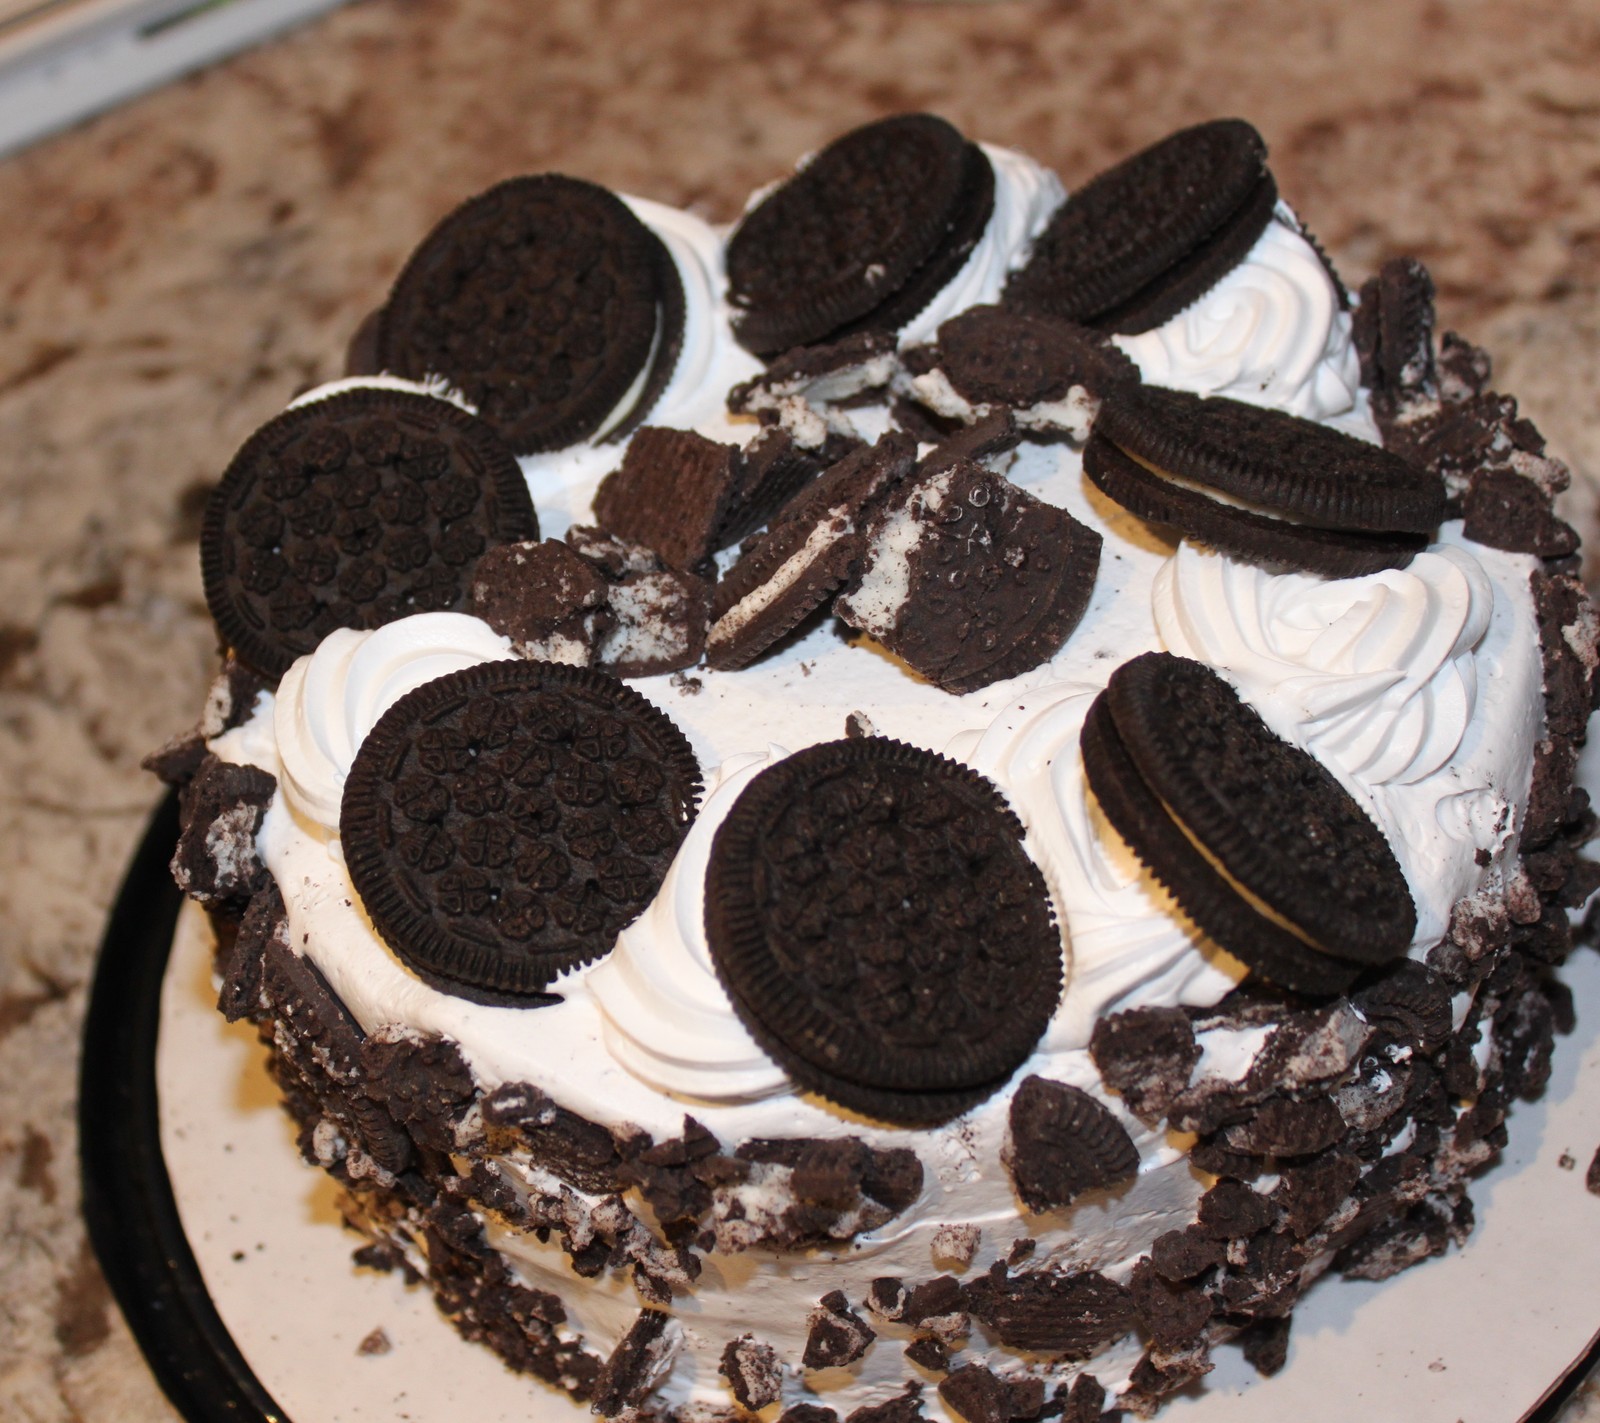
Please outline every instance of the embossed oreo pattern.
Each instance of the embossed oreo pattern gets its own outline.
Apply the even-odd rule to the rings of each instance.
[[[989,781],[950,760],[894,741],[867,738],[820,744],[779,762],[751,783],[717,832],[707,878],[706,927],[715,965],[743,1021],[801,1085],[870,1115],[909,1124],[945,1120],[994,1091],[1031,1052],[1055,1007],[1062,983],[1061,948],[1042,875],[1021,847],[1021,826]]]
[[[383,940],[417,973],[443,989],[483,1001],[535,1000],[561,971],[598,958],[653,896],[693,816],[701,774],[687,742],[668,717],[618,681],[588,669],[538,662],[486,663],[427,683],[395,704],[362,745],[348,778],[339,825],[352,881]]]
[[[208,504],[200,549],[207,602],[223,638],[251,666],[276,678],[337,628],[372,629],[411,614],[464,609],[473,565],[491,545],[538,538],[538,521],[515,459],[489,427],[449,402],[407,392],[359,390],[289,410],[260,429],[237,453]]]

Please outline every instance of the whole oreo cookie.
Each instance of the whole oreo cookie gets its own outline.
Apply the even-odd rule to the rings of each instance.
[[[1446,490],[1437,475],[1390,452],[1316,422],[1220,396],[1205,397],[1152,385],[1117,389],[1103,401],[1085,456],[1085,473],[1104,492],[1139,516],[1169,523],[1227,552],[1268,565],[1347,577],[1402,565],[1423,546],[1446,514]]]
[[[275,679],[336,628],[371,629],[414,613],[464,609],[475,561],[491,545],[539,538],[537,517],[515,459],[490,427],[450,402],[402,390],[356,389],[290,409],[258,430],[237,453],[208,503],[200,541],[206,600],[223,640],[249,665]]]
[[[1182,129],[1097,176],[1063,203],[1036,244],[1028,262],[1007,284],[1004,304],[1132,334],[1157,326],[1201,295],[1245,255],[1271,219],[1277,188],[1266,168],[1266,146],[1255,129],[1242,119],[1221,119]]]
[[[867,1115],[907,1125],[929,1125],[956,1116],[996,1090],[1030,1054],[1055,1008],[1062,984],[1061,946],[1042,874],[1022,849],[1022,827],[991,783],[949,759],[893,741],[871,737],[819,744],[775,764],[750,783],[715,834],[707,878],[706,931],[716,969],[743,1023],[800,1086]]]
[[[339,828],[351,879],[373,924],[390,948],[423,979],[448,992],[480,1002],[535,1004],[550,1001],[544,990],[561,972],[600,957],[653,897],[693,816],[701,776],[687,740],[667,716],[617,680],[589,669],[544,662],[508,661],[478,665],[427,683],[397,701],[363,742],[346,781]]]
[[[986,156],[942,118],[911,113],[864,125],[836,139],[744,216],[727,244],[727,264],[736,338],[752,352],[766,356],[866,326],[892,330],[913,317],[958,268],[981,236],[993,205],[993,173]]]
[[[417,379],[438,375],[463,392],[519,455],[560,448],[601,433],[621,435],[641,421],[670,378],[681,348],[685,297],[675,264],[663,243],[618,196],[592,183],[554,174],[509,179],[462,205],[440,222],[417,248],[396,280],[377,327],[376,354],[382,369]]]
[[[1403,956],[1415,929],[1417,913],[1404,875],[1380,829],[1316,758],[1276,736],[1217,673],[1200,663],[1164,653],[1146,653],[1119,668],[1089,713],[1082,736],[1085,773],[1106,817],[1198,926],[1263,977],[1299,993],[1326,994],[1343,991],[1362,969]]]

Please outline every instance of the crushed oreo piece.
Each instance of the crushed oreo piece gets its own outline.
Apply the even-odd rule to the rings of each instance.
[[[379,934],[409,967],[443,991],[484,1001],[538,1005],[559,972],[602,955],[653,896],[692,817],[700,785],[699,768],[684,736],[667,716],[621,683],[591,670],[541,662],[505,661],[480,664],[426,683],[397,701],[362,743],[347,779],[339,824],[351,878]]]
[[[604,627],[596,647],[596,664],[616,677],[633,678],[680,671],[698,663],[704,651],[710,617],[713,585],[710,579],[666,565],[653,550],[593,527],[572,525],[565,536],[570,547],[608,581]]]
[[[893,741],[873,738],[822,743],[778,762],[751,781],[716,832],[707,876],[706,929],[714,964],[742,1022],[802,1085],[864,1113],[908,1124],[947,1120],[993,1092],[1030,1053],[1061,991],[1061,949],[1042,875],[1021,847],[1020,825],[987,780],[949,760]]]
[[[1030,1211],[1040,1212],[1068,1205],[1085,1191],[1113,1186],[1132,1179],[1139,1169],[1139,1153],[1126,1129],[1107,1108],[1078,1087],[1032,1075],[1023,1081],[1013,1098],[1009,1113],[1009,1139],[1001,1155],[1021,1199]]]
[[[1058,652],[1086,611],[1098,570],[1102,539],[1064,510],[1046,504],[979,464],[961,461],[892,493],[867,532],[860,575],[854,586],[834,602],[835,614],[869,635],[946,691],[962,694],[1032,669]]]
[[[1186,1229],[1169,1231],[1156,1238],[1151,1247],[1150,1258],[1153,1268],[1164,1278],[1175,1283],[1190,1280],[1221,1264],[1226,1254],[1224,1242],[1192,1226]]]
[[[633,435],[619,468],[602,481],[593,501],[595,519],[607,531],[654,550],[669,567],[700,572],[719,546],[716,541],[726,509],[740,481],[742,457],[737,447],[713,441],[692,431],[646,426]]]
[[[1189,1078],[1202,1053],[1189,1018],[1181,1008],[1146,1007],[1127,1010],[1096,1020],[1088,1050],[1106,1085],[1121,1094],[1136,1115],[1152,1120],[1165,1116],[1175,1098],[1188,1086]]]
[[[624,1183],[638,1188],[670,1240],[688,1237],[711,1207],[715,1186],[739,1179],[745,1169],[741,1163],[723,1155],[717,1138],[700,1121],[685,1115],[683,1135],[648,1147],[627,1159],[619,1173]]]
[[[1231,1150],[1259,1156],[1303,1156],[1334,1144],[1345,1136],[1347,1126],[1335,1102],[1326,1095],[1316,1095],[1302,1100],[1280,1099],[1264,1103],[1246,1122],[1227,1127],[1222,1136],[1223,1143]]]
[[[512,642],[518,654],[526,658],[588,666],[593,659],[596,642],[605,629],[608,586],[603,578],[565,543],[553,539],[541,542],[506,544],[490,549],[474,566],[467,609]]]
[[[964,1292],[970,1313],[986,1324],[1006,1346],[1072,1361],[1087,1358],[1134,1327],[1137,1309],[1128,1290],[1098,1272],[1087,1270],[1067,1274],[1045,1269],[1011,1276],[1001,1264],[987,1275],[967,1285]]]
[[[274,943],[279,952],[291,952],[287,914],[281,894],[275,882],[269,880],[250,900],[233,942],[220,966],[221,985],[218,1006],[226,1021],[264,1021],[269,1009],[262,996],[264,956],[269,942]]]
[[[517,462],[491,427],[448,401],[402,391],[360,388],[292,408],[257,430],[234,457],[207,506],[200,546],[206,601],[223,639],[249,665],[274,680],[337,628],[371,629],[411,614],[464,609],[473,563],[486,549],[499,543],[538,539],[538,522]]]
[[[1272,1204],[1264,1197],[1247,1186],[1236,1182],[1223,1181],[1212,1187],[1201,1199],[1196,1224],[1199,1231],[1210,1238],[1227,1240],[1245,1238],[1267,1228],[1272,1222],[1274,1215]]]
[[[757,1340],[749,1333],[728,1342],[721,1357],[718,1372],[728,1380],[731,1390],[741,1407],[754,1412],[778,1401],[781,1395],[782,1368],[776,1352],[771,1345]]]
[[[667,1371],[681,1339],[681,1327],[664,1311],[644,1309],[611,1353],[594,1384],[591,1406],[593,1412],[608,1419],[643,1402]]]
[[[1399,257],[1386,260],[1379,272],[1362,287],[1361,299],[1353,318],[1353,336],[1360,359],[1362,382],[1372,393],[1373,402],[1397,410],[1409,402],[1433,400],[1438,396],[1438,377],[1434,356],[1434,283],[1424,264],[1414,258]]]
[[[1067,433],[1079,440],[1086,439],[1100,401],[1109,390],[1140,381],[1138,367],[1103,334],[1052,316],[980,305],[949,319],[939,329],[936,345],[915,353],[915,370],[896,384],[938,415],[970,425],[997,410],[1010,411],[1017,426],[1024,430]]]
[[[241,912],[271,878],[256,849],[256,836],[276,789],[276,777],[256,766],[227,763],[208,753],[182,791],[179,798],[181,832],[170,867],[175,881],[184,893],[207,907],[231,913]]]
[[[865,540],[864,515],[887,491],[911,471],[916,449],[910,437],[892,431],[875,445],[847,455],[802,490],[774,516],[766,533],[749,546],[716,586],[706,657],[708,666],[721,671],[741,668],[794,629],[857,571]]]
[[[1600,1195],[1600,1147],[1597,1147],[1585,1174],[1585,1182],[1586,1188],[1591,1194]]]
[[[1238,1337],[1244,1357],[1262,1377],[1269,1378],[1280,1372],[1287,1360],[1292,1320],[1292,1314],[1279,1317],[1267,1317],[1253,1321]]]
[[[481,1108],[489,1150],[497,1156],[514,1149],[526,1151],[533,1163],[586,1192],[599,1195],[621,1190],[622,1157],[610,1130],[558,1105],[536,1087],[526,1083],[506,1083],[483,1098]]]
[[[409,1031],[384,1026],[361,1043],[361,1069],[369,1094],[381,1101],[389,1113],[422,1146],[444,1153],[456,1150],[458,1127],[476,1099],[476,1082],[455,1042],[436,1035],[418,1036]]]
[[[1157,1350],[1168,1351],[1183,1349],[1198,1340],[1209,1323],[1214,1309],[1213,1301],[1204,1289],[1187,1282],[1173,1282],[1159,1272],[1148,1259],[1141,1259],[1136,1266],[1129,1283],[1140,1326]]]
[[[907,1344],[904,1352],[906,1358],[923,1368],[933,1372],[944,1372],[948,1367],[950,1355],[948,1347],[937,1338],[930,1335],[916,1337]]]
[[[968,1223],[945,1223],[935,1231],[930,1251],[936,1260],[946,1260],[959,1265],[969,1265],[976,1254],[981,1238],[981,1231],[979,1225]]]
[[[1453,1027],[1451,996],[1448,986],[1426,967],[1411,960],[1402,960],[1379,981],[1353,994],[1350,1003],[1375,1029],[1421,1053],[1430,1055],[1443,1046]]]
[[[924,1418],[921,1403],[922,1384],[920,1380],[909,1381],[901,1393],[882,1403],[861,1406],[846,1416],[845,1423],[920,1423]]]
[[[593,183],[554,174],[508,179],[455,209],[427,235],[397,277],[378,324],[377,353],[383,369],[418,380],[441,376],[457,387],[520,456],[564,447],[596,435],[625,433],[644,417],[669,381],[682,346],[685,295],[676,265],[662,241],[620,198]]]
[[[775,358],[761,375],[730,390],[727,405],[732,412],[756,416],[769,424],[767,434],[785,436],[795,452],[808,455],[822,454],[831,443],[854,440],[854,427],[840,408],[888,387],[900,369],[894,335],[887,331],[867,331],[819,346],[799,347]]]
[[[828,438],[817,448],[802,448],[787,430],[776,425],[764,428],[743,449],[739,479],[729,499],[713,537],[716,548],[732,547],[766,524],[826,467],[842,458],[860,443],[835,436]]]
[[[1349,1196],[1362,1174],[1361,1161],[1352,1154],[1342,1150],[1322,1153],[1302,1165],[1286,1165],[1280,1168],[1278,1183],[1269,1198],[1281,1210],[1285,1226],[1298,1239],[1304,1240],[1322,1227]]]
[[[1019,1423],[1039,1417],[1044,1407],[1044,1380],[1034,1377],[1004,1378],[981,1364],[969,1363],[952,1372],[937,1386],[941,1399],[969,1423]]]
[[[876,1332],[852,1310],[844,1292],[835,1290],[824,1296],[809,1315],[807,1336],[801,1365],[809,1371],[849,1365],[861,1357],[876,1337]]]

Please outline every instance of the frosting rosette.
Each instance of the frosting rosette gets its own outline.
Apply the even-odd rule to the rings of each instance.
[[[283,676],[274,702],[273,725],[284,796],[294,813],[330,832],[337,832],[345,780],[357,750],[378,719],[406,693],[438,677],[477,664],[512,657],[511,643],[477,618],[457,613],[424,613],[401,619],[373,631],[334,630],[311,655],[298,659]]]
[[[1322,258],[1302,234],[1293,213],[1282,204],[1245,259],[1188,308],[1150,332],[1113,338],[1151,383],[1206,395],[1222,395],[1318,421],[1356,412],[1360,382],[1359,360],[1352,341],[1352,324]],[[1364,414],[1354,424],[1371,438],[1377,438]]]
[[[1473,715],[1478,690],[1476,650],[1489,628],[1494,599],[1492,585],[1477,559],[1461,548],[1440,545],[1416,556],[1408,566],[1357,578],[1329,580],[1306,574],[1274,574],[1185,542],[1157,575],[1151,593],[1158,632],[1168,650],[1204,662],[1223,672],[1264,716],[1338,771],[1366,786],[1416,783],[1443,767],[1459,747]]]

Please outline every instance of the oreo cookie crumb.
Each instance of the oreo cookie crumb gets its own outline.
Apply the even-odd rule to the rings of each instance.
[[[753,1335],[746,1334],[729,1342],[720,1358],[719,1373],[728,1380],[731,1390],[741,1407],[756,1412],[779,1400],[781,1395],[782,1369],[776,1352],[771,1345],[756,1340]]]
[[[931,1336],[919,1336],[907,1344],[904,1352],[906,1357],[921,1367],[932,1372],[944,1372],[948,1367],[950,1355],[948,1348],[936,1338]]]
[[[807,1336],[801,1366],[812,1371],[849,1365],[861,1357],[876,1337],[876,1332],[850,1308],[847,1296],[837,1290],[825,1295],[809,1315]]]
[[[1130,1277],[1129,1287],[1141,1328],[1158,1351],[1175,1351],[1191,1346],[1200,1338],[1210,1321],[1214,1308],[1213,1301],[1204,1289],[1186,1282],[1174,1282],[1164,1277],[1147,1258],[1139,1261]]]
[[[858,1408],[847,1415],[845,1423],[916,1423],[924,1418],[921,1403],[922,1382],[917,1380],[907,1383],[900,1394],[885,1402]]]
[[[483,1098],[481,1108],[488,1150],[499,1156],[510,1150],[525,1150],[533,1163],[588,1193],[599,1195],[622,1190],[622,1157],[611,1131],[558,1105],[536,1087],[526,1083],[503,1084]]]
[[[1151,1247],[1150,1258],[1152,1266],[1163,1278],[1175,1283],[1190,1280],[1222,1263],[1226,1255],[1224,1242],[1209,1236],[1192,1226],[1186,1229],[1169,1231],[1156,1238]]]
[[[931,1249],[934,1260],[947,1260],[959,1265],[969,1265],[976,1254],[981,1238],[980,1226],[968,1223],[947,1223],[939,1227],[934,1234]]]
[[[268,943],[275,944],[279,952],[290,952],[289,927],[285,905],[275,881],[270,881],[252,896],[233,942],[219,966],[221,983],[217,1007],[227,1021],[263,1021],[270,1015],[270,1008],[263,998],[263,965]]]
[[[1590,1162],[1585,1175],[1585,1184],[1588,1191],[1593,1194],[1600,1195],[1600,1147],[1597,1147],[1596,1151]]]
[[[378,1326],[361,1339],[356,1348],[358,1356],[367,1357],[388,1355],[392,1350],[393,1344],[385,1330]]]
[[[1034,1075],[1025,1079],[1014,1096],[1009,1112],[1009,1137],[1002,1154],[1017,1192],[1030,1211],[1041,1212],[1066,1206],[1086,1191],[1114,1186],[1132,1179],[1138,1170],[1139,1154],[1125,1128],[1110,1111],[1081,1089]]]
[[[1210,1238],[1224,1240],[1245,1238],[1267,1228],[1274,1219],[1273,1207],[1267,1199],[1247,1186],[1235,1182],[1223,1181],[1214,1186],[1201,1197],[1196,1225],[1199,1231]]]

